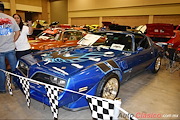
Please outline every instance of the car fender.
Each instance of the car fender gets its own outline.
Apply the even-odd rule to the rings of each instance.
[[[119,82],[123,81],[122,80],[122,71],[119,69],[114,69],[110,71],[100,80],[106,79],[105,78],[111,74],[114,74],[118,76],[119,78]]]

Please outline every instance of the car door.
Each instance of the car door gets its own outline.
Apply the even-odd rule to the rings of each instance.
[[[119,59],[118,62],[119,66],[121,66],[122,73],[123,79],[123,80],[127,80],[139,70],[139,65],[140,63],[138,57],[137,58],[138,52],[134,52],[134,35],[130,34],[128,34],[124,36],[121,36],[119,42],[118,40],[118,44],[125,45],[123,49],[122,55],[123,54],[125,55]]]
[[[136,58],[139,63],[138,63],[139,65],[138,70],[140,71],[146,69],[153,61],[153,57],[154,59],[153,54],[154,56],[154,51],[150,41],[149,40],[146,36],[143,36],[143,40],[142,38],[137,44],[136,42],[136,48],[135,52],[137,53],[136,56]]]
[[[133,52],[128,56],[123,58],[122,60],[124,64],[125,67],[126,65],[126,69],[124,66],[125,69],[123,69],[123,75],[125,79],[133,76],[146,69],[153,61],[153,51],[154,53],[152,46],[151,48],[151,44],[148,38],[147,37],[140,34],[139,33],[137,37],[135,34],[134,39],[134,45],[133,43],[134,48]]]
[[[119,64],[121,67],[122,71],[123,81],[126,81],[127,80],[132,76],[138,71],[138,66],[139,62],[137,62],[136,55],[136,53],[131,53],[131,55],[125,57],[120,60]]]

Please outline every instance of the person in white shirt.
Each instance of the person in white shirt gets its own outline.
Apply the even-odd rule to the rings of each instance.
[[[14,14],[13,17],[17,23],[19,25],[21,34],[20,35],[18,39],[15,43],[16,49],[16,55],[17,59],[21,58],[23,56],[31,53],[31,47],[28,41],[27,35],[31,35],[33,33],[32,22],[30,21],[28,21],[28,26],[26,26],[23,24],[21,16],[18,14]]]

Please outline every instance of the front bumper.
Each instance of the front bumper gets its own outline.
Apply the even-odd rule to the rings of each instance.
[[[69,110],[76,111],[76,110],[80,110],[86,108],[87,108],[88,104],[87,99],[86,101],[86,96],[81,95],[74,93],[66,91],[60,90],[59,93],[58,104],[59,102],[58,107],[62,107],[62,106]],[[30,83],[30,97],[36,100],[49,106],[50,106],[49,99],[47,95],[47,92],[44,85],[39,84],[35,83]],[[96,93],[97,85],[99,84],[97,84],[93,86],[90,90],[86,91],[86,94],[93,95],[97,94]],[[22,86],[19,79],[20,78],[14,77],[14,82],[16,82],[20,89],[23,91],[22,88]],[[17,70],[16,69],[15,74],[17,74],[18,75],[23,76],[21,72]],[[71,88],[67,88],[65,89],[69,89]]]
[[[47,94],[46,90],[44,85],[39,84],[35,83],[31,83],[30,81],[30,97],[43,103],[49,106],[50,106],[49,100]],[[60,90],[59,92],[59,96],[58,100],[59,104],[58,106],[60,107],[68,104],[73,102],[75,100],[73,99],[76,94],[66,91]],[[23,91],[22,88],[22,86],[18,77],[14,77],[13,80],[14,78],[14,82],[16,82],[16,83],[21,90]],[[23,76],[21,72],[17,70],[16,69],[15,74],[16,74],[20,76]]]

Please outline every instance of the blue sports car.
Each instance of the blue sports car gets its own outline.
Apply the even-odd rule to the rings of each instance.
[[[58,86],[75,91],[105,98],[110,99],[115,99],[118,94],[121,83],[127,80],[133,76],[140,72],[148,69],[152,71],[153,73],[157,73],[160,68],[161,62],[161,48],[155,45],[150,38],[143,34],[139,33],[130,32],[114,31],[107,31],[102,33],[100,32],[94,34],[99,35],[103,34],[103,36],[107,39],[103,42],[95,46],[92,45],[88,46],[81,46],[62,48],[56,48],[42,51],[24,56],[18,61],[17,68],[15,72],[16,74],[46,83],[52,84]],[[59,91],[59,107],[64,107],[71,110],[76,110],[88,106],[85,96],[65,91]],[[47,96],[45,87],[43,85],[32,83],[30,83],[30,96],[35,99],[48,105],[49,105],[49,101]],[[21,86],[18,78],[14,78],[20,88]]]

